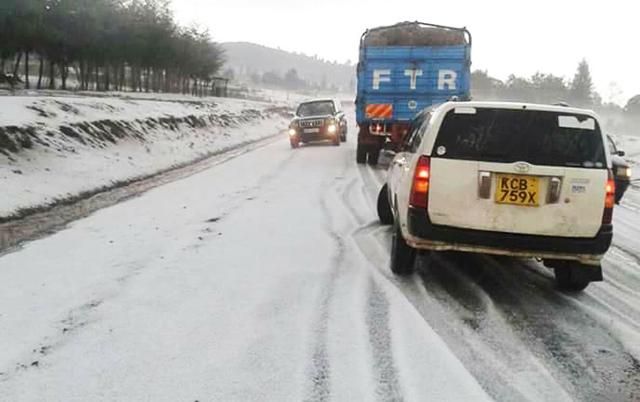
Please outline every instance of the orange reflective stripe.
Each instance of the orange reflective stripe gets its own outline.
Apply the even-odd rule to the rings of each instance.
[[[376,117],[380,116],[381,112],[384,107],[384,105],[372,105],[371,112],[370,112],[373,117]]]
[[[373,117],[377,115],[377,111],[380,105],[375,104],[371,104],[366,106],[366,113],[368,117]]]
[[[391,118],[393,115],[393,106],[390,104],[368,104],[365,110],[367,117],[372,118]]]
[[[386,105],[381,112],[382,117],[385,118],[391,118],[393,113],[393,109],[392,105]]]

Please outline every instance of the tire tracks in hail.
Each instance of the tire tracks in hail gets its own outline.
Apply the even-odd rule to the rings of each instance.
[[[574,398],[585,400],[636,400],[640,394],[640,373],[638,360],[632,356],[618,337],[613,334],[610,327],[591,312],[588,306],[593,288],[580,294],[572,295],[557,291],[550,275],[534,262],[482,256],[485,269],[494,272],[479,283],[502,313],[510,315],[510,324],[529,349],[538,355],[554,376]]]
[[[390,325],[390,303],[385,293],[374,277],[370,275],[367,299],[366,322],[369,334],[369,341],[372,349],[374,364],[374,373],[376,385],[376,395],[380,400],[389,401],[398,401],[403,400],[401,387],[392,350],[392,343]],[[372,196],[377,196],[377,189],[380,185],[379,179],[374,176],[369,166],[356,166],[360,180],[360,192],[370,212],[370,219],[358,219],[359,225],[350,233],[350,237],[363,255],[363,260],[373,263],[368,257],[361,242],[368,240],[376,240],[371,238],[367,239],[368,234],[374,233],[375,229],[370,220],[376,216],[376,210]],[[342,200],[349,206],[355,195],[344,194]]]
[[[375,282],[374,278],[370,278],[370,282],[366,317],[366,321],[369,332],[369,340],[373,351],[374,369],[376,384],[376,396],[383,401],[399,401],[403,400],[402,394],[394,359],[391,344],[392,344],[390,327],[389,304],[385,294]]]
[[[366,319],[369,332],[369,338],[373,353],[376,382],[376,395],[382,400],[386,401],[390,400],[395,401],[403,400],[397,371],[392,353],[389,308],[389,300],[372,275],[370,281]],[[357,171],[361,181],[361,194],[369,208],[372,217],[377,219],[377,213],[375,202],[382,179],[381,175],[377,175],[372,171],[375,167],[357,165]],[[350,235],[366,260],[373,265],[377,262],[386,260],[382,259],[373,260],[366,257],[370,254],[365,251],[367,247],[362,244],[366,241],[377,241],[373,238],[366,237],[376,233],[375,221],[362,225],[363,221]],[[346,194],[343,198],[344,202],[349,202],[349,198]]]
[[[322,212],[325,217],[325,229],[336,245],[336,249],[331,259],[326,281],[322,287],[319,303],[318,315],[312,330],[312,339],[316,339],[313,346],[310,365],[307,370],[310,383],[307,387],[307,401],[328,401],[331,395],[330,362],[328,352],[329,322],[329,314],[330,306],[337,280],[341,270],[344,266],[344,261],[346,253],[346,242],[333,227],[333,217],[327,203],[327,191],[323,191],[319,199],[319,204]],[[333,189],[342,178],[342,176],[335,178],[326,185],[321,186],[322,188]]]
[[[331,398],[331,365],[328,353],[329,321],[329,311],[335,288],[341,274],[347,267],[345,263],[349,242],[354,240],[354,235],[367,219],[364,214],[360,213],[353,205],[361,205],[363,200],[353,200],[358,196],[357,191],[365,189],[357,178],[350,181],[343,187],[338,184],[352,166],[349,159],[344,166],[342,174],[323,186],[327,189],[320,198],[319,204],[327,222],[325,229],[336,245],[336,250],[331,260],[331,267],[320,297],[320,306],[316,323],[312,330],[316,341],[312,348],[311,364],[308,370],[309,382],[306,401],[325,401]],[[398,401],[403,400],[391,346],[391,332],[389,326],[389,302],[381,288],[370,277],[364,319],[368,334],[372,355],[374,380],[376,385],[375,394],[379,401]],[[334,214],[329,206],[329,199],[332,191],[343,205],[341,205],[354,220],[354,230],[347,229],[345,234],[336,229]],[[364,201],[370,200],[367,194],[363,194]]]

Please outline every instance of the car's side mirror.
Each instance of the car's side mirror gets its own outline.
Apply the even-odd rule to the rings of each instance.
[[[626,155],[625,151],[621,150],[618,150],[616,154],[621,157],[624,157]]]

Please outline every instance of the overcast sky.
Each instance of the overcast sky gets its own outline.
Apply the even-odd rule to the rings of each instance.
[[[341,0],[298,1],[288,0],[238,0],[228,1],[198,0],[172,0],[178,22],[208,27],[217,42],[247,41],[338,61],[357,60],[359,37],[366,28],[392,24],[399,21],[416,20],[454,26],[466,26],[473,34],[472,69],[487,69],[491,75],[504,80],[510,73],[528,76],[539,71],[571,78],[580,60],[585,57],[590,64],[596,88],[605,101],[611,100],[624,104],[629,97],[640,93],[640,26],[640,5],[634,5],[635,1],[612,0],[599,2],[597,6],[586,0],[557,0],[515,1],[487,0],[465,1],[369,0],[365,2]]]

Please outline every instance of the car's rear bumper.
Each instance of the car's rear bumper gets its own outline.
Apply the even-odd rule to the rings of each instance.
[[[525,257],[537,257],[541,258],[575,260],[588,264],[597,264],[608,249],[612,240],[613,230],[612,225],[604,225],[594,238],[574,238],[519,234],[474,230],[436,225],[432,224],[425,209],[410,208],[408,214],[408,235],[407,242],[412,246],[419,249],[442,250],[453,250]]]

